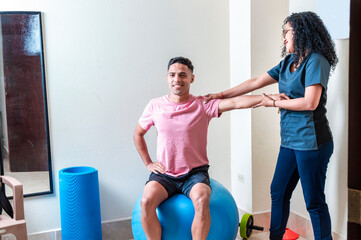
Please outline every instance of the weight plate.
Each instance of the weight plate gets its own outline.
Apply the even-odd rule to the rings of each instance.
[[[247,214],[244,214],[241,220],[240,225],[240,235],[243,239],[247,239],[251,236],[252,232],[252,229],[248,227],[251,226],[248,224],[253,224],[253,216],[251,214],[245,213]]]

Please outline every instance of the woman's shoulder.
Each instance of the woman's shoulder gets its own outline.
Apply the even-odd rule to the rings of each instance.
[[[314,63],[316,64],[329,65],[328,60],[322,55],[316,52],[312,52],[314,53],[311,53],[307,60],[308,65],[309,64],[313,64]]]
[[[329,71],[330,69],[330,65],[327,59],[322,55],[318,53],[314,52],[309,54],[302,64],[302,69],[306,70],[319,69],[324,69],[325,71]]]

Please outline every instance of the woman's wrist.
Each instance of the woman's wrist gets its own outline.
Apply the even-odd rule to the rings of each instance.
[[[276,107],[276,100],[273,100],[273,107]]]

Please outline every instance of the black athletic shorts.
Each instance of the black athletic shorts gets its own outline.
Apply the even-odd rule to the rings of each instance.
[[[168,193],[168,198],[178,193],[182,193],[189,197],[189,194],[193,186],[198,183],[202,183],[206,184],[210,187],[210,181],[208,171],[209,165],[204,165],[206,166],[201,166],[193,169],[188,173],[184,175],[177,177],[170,176],[165,174],[159,174],[151,173],[149,179],[147,183],[151,181],[155,181],[161,184],[165,188]]]

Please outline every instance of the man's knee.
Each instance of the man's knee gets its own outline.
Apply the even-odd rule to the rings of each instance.
[[[154,209],[158,206],[155,206],[155,199],[150,196],[142,196],[140,204],[141,205],[141,209],[142,211],[147,210],[153,209],[154,207]]]
[[[209,187],[205,185],[200,187],[200,185],[199,185],[193,189],[192,190],[190,196],[193,202],[195,210],[196,211],[206,210],[210,208],[209,207],[211,191]]]
[[[142,212],[147,211],[155,211],[155,210],[159,205],[162,200],[159,200],[157,196],[151,195],[144,195],[146,196],[142,196],[140,203]]]
[[[198,210],[207,209],[209,208],[210,198],[211,197],[206,194],[202,194],[204,195],[200,195],[195,198],[194,202],[194,206],[196,211]]]
[[[157,182],[151,182],[147,183],[143,192],[140,203],[141,207],[141,211],[155,210],[161,202],[165,200],[168,196],[168,194],[165,188]]]

